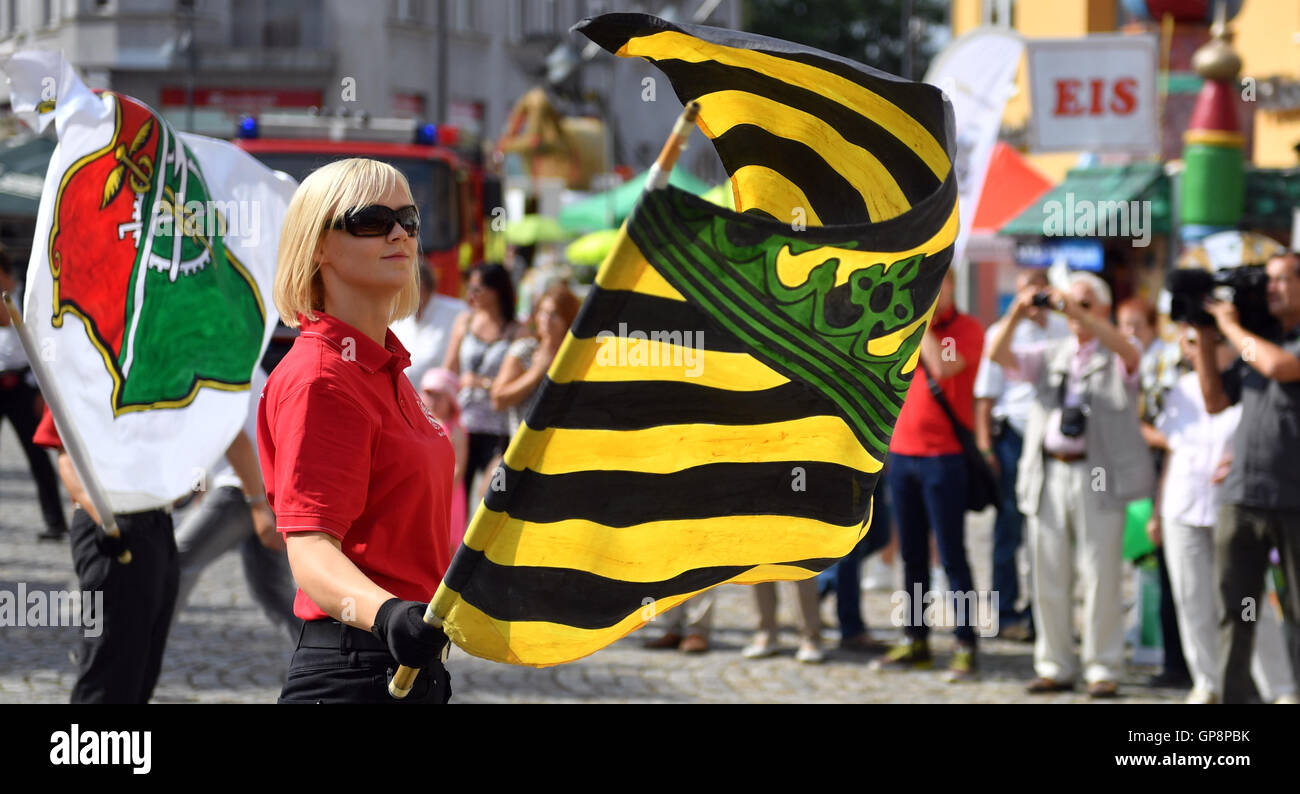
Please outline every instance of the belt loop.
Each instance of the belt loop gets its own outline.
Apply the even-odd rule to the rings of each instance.
[[[307,627],[309,621],[303,620],[301,622],[297,643],[297,647],[302,647]]]
[[[339,650],[341,654],[346,654],[352,650],[352,644],[348,625],[337,620],[334,624],[338,627],[339,635]]]

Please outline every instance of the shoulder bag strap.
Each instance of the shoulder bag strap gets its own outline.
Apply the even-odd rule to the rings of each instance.
[[[931,376],[923,361],[917,361],[923,375],[926,379],[929,391],[939,406],[952,424],[954,432],[960,442],[964,433],[971,432],[959,421],[936,379]]]

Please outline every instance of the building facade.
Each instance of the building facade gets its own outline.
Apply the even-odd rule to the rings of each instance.
[[[609,10],[640,11],[725,27],[741,27],[741,0],[692,0],[641,2],[589,0],[273,0],[0,0],[0,57],[23,48],[61,49],[92,87],[117,90],[147,102],[180,128],[218,137],[231,137],[242,114],[322,108],[381,116],[404,116],[457,125],[468,138],[496,139],[516,99],[533,86],[547,83],[547,66],[571,67],[561,89],[613,121],[614,160],[638,168],[650,165],[681,106],[666,83],[650,64],[588,49],[586,38],[567,30],[580,19]],[[649,77],[662,89],[646,102],[643,79]],[[717,170],[714,163],[700,157],[693,171]],[[7,104],[7,93],[0,85],[0,104]]]

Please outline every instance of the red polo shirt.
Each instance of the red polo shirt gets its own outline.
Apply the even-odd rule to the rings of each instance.
[[[890,444],[890,452],[913,456],[931,456],[962,453],[961,446],[946,415],[930,393],[928,380],[918,365],[915,371]],[[928,332],[943,344],[944,338],[952,338],[957,353],[965,360],[965,368],[955,376],[940,381],[941,391],[958,417],[967,428],[973,427],[973,389],[984,345],[984,328],[973,317],[957,312],[954,307],[946,316],[932,320]]]
[[[405,600],[430,601],[450,562],[448,534],[454,451],[443,429],[426,410],[404,372],[411,359],[390,329],[383,347],[351,326],[322,312],[315,323],[300,317],[300,336],[270,376],[259,403],[257,435],[260,461],[269,501],[281,533],[323,532],[341,540],[343,553],[377,585]],[[328,615],[299,589],[295,601],[294,614],[308,621]]]
[[[43,408],[42,416],[33,435],[33,441],[35,445],[60,451],[63,449],[62,441],[58,433],[51,412],[46,404]]]

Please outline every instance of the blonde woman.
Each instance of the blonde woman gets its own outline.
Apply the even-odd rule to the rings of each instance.
[[[410,356],[388,325],[413,312],[418,302],[417,237],[420,220],[406,179],[393,167],[373,160],[347,159],[321,167],[304,180],[290,202],[280,246],[274,296],[282,320],[302,333],[270,377],[259,405],[258,446],[267,491],[298,587],[294,613],[305,621],[280,699],[281,703],[394,702],[386,692],[387,677],[400,664],[423,669],[405,702],[446,703],[452,690],[442,662],[447,637],[422,622],[422,615],[450,561],[448,529],[454,455],[447,433],[426,409],[404,373]]]

